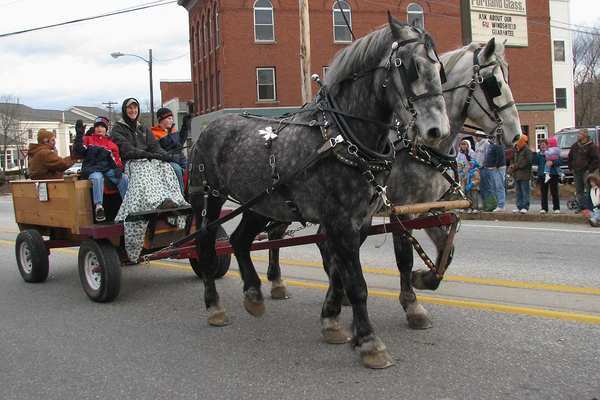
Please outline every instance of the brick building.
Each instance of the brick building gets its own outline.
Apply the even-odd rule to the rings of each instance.
[[[201,124],[225,112],[238,112],[243,109],[270,115],[286,112],[301,106],[299,47],[299,13],[297,0],[179,0],[179,4],[188,9],[193,91],[197,119]],[[342,9],[356,37],[363,36],[386,22],[388,10],[400,20],[415,20],[432,34],[441,53],[463,46],[465,0],[368,0],[310,0],[311,72],[323,75],[329,62],[336,52],[352,41],[343,20]],[[542,127],[554,133],[554,92],[552,74],[549,0],[526,0],[526,47],[508,47],[506,56],[510,64],[510,82],[517,104],[524,132],[535,137],[534,132]],[[536,140],[530,140],[533,148]]]
[[[181,127],[183,116],[190,112],[189,103],[194,101],[193,93],[192,82],[188,80],[160,80],[161,100],[161,107],[168,107],[173,113],[175,126]]]

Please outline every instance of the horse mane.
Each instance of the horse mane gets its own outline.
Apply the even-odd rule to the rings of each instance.
[[[474,52],[478,48],[483,47],[481,43],[472,42],[471,43],[461,48],[450,51],[441,55],[440,57],[444,63],[444,68],[446,73],[450,73],[464,54],[467,52]],[[508,68],[508,64],[503,56],[495,53],[496,58],[504,69],[507,70]]]
[[[383,54],[386,50],[390,50],[393,39],[389,23],[384,26],[358,39],[347,47],[341,50],[334,56],[324,81],[331,91],[337,91],[337,84],[344,80],[354,73],[359,73],[377,67],[381,60]],[[397,24],[402,28],[411,26],[407,24]]]

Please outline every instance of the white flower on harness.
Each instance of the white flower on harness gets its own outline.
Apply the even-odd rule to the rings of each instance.
[[[265,141],[276,139],[278,136],[277,134],[273,132],[273,130],[271,126],[268,126],[264,129],[262,129],[258,132],[261,136],[262,134]]]

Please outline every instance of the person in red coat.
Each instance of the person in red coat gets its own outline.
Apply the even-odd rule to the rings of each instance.
[[[104,117],[99,117],[95,119],[93,134],[84,136],[85,128],[82,121],[78,120],[75,127],[76,133],[74,144],[75,153],[83,157],[83,161],[81,171],[81,176],[90,180],[92,184],[93,199],[96,221],[101,222],[106,219],[103,202],[104,178],[108,179],[118,190],[122,198],[124,198],[128,187],[128,179],[127,175],[123,174],[123,164],[120,156],[118,147],[107,134],[109,126],[109,121]]]

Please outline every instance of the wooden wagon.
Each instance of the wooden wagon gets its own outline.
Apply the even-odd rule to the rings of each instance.
[[[78,180],[76,175],[60,180],[24,180],[11,182],[15,218],[20,230],[15,247],[18,268],[25,282],[42,282],[47,279],[49,271],[49,255],[52,248],[79,247],[78,262],[79,275],[84,291],[91,300],[98,302],[109,302],[116,298],[120,290],[121,266],[128,262],[124,248],[124,231],[122,223],[95,223],[92,210],[91,185],[88,180]],[[201,276],[197,263],[198,256],[193,239],[185,240],[195,228],[192,220],[185,230],[166,224],[167,217],[190,214],[192,209],[183,207],[169,210],[153,210],[129,215],[128,220],[149,219],[149,224],[142,253],[142,260],[147,261],[169,258],[174,259],[188,259],[195,274]],[[469,206],[469,201],[455,201],[418,204],[394,207],[393,211],[399,214],[413,214],[433,212],[433,214],[401,222],[393,222],[371,226],[368,235],[372,235],[441,226],[449,227],[450,233],[443,257],[448,257],[459,219],[455,213],[444,211],[454,208],[464,208]],[[323,234],[311,234],[268,241],[255,241],[250,250],[260,250],[287,247],[315,243],[326,239]],[[227,241],[228,236],[220,226],[217,236],[216,250],[218,257],[217,277],[223,276],[228,270],[233,250]],[[229,214],[233,210],[223,210],[221,216]]]

